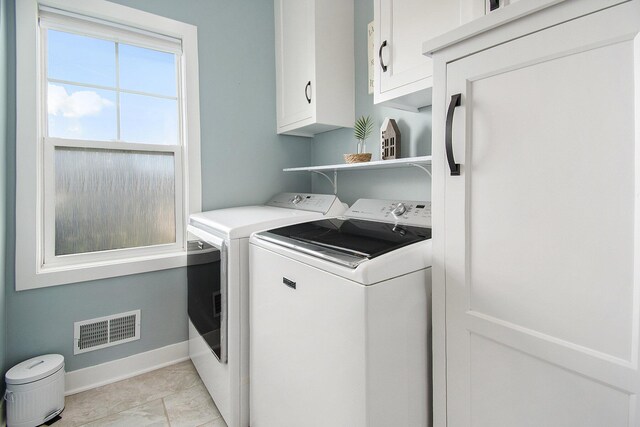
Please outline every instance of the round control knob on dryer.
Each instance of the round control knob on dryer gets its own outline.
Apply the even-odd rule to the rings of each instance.
[[[393,207],[392,214],[397,217],[398,217],[402,215],[406,212],[406,208],[404,204],[402,203],[398,203],[394,209]]]
[[[295,205],[302,201],[302,196],[298,195],[295,195],[293,199],[292,198],[292,203]]]

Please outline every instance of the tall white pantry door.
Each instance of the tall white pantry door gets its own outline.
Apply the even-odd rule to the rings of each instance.
[[[459,176],[452,176],[446,162],[444,248],[446,311],[447,416],[448,426],[511,427],[589,427],[640,426],[638,394],[640,390],[639,354],[640,312],[640,226],[640,9],[636,1],[591,14],[463,58],[447,65],[447,102],[460,93],[460,106],[448,108],[452,122],[452,162],[461,164]]]

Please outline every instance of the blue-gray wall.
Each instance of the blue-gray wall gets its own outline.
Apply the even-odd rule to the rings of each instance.
[[[310,191],[310,178],[281,173],[283,167],[308,164],[311,157],[310,139],[276,136],[275,72],[273,1],[269,0],[116,0],[115,2],[192,24],[198,25],[202,155],[203,210],[237,205],[262,203],[273,193],[280,191]],[[185,273],[183,269],[170,270],[20,292],[14,292],[15,199],[15,55],[14,2],[19,0],[6,0],[9,4],[8,122],[7,215],[8,227],[7,276],[6,289],[7,343],[6,361],[8,366],[31,356],[50,352],[61,353],[66,357],[67,370],[74,370],[182,341],[187,339]],[[141,340],[73,357],[73,322],[138,308],[142,309]]]
[[[6,178],[5,173],[0,171],[0,378],[0,395],[4,389],[5,354],[6,350],[5,340],[6,330],[4,289],[5,285],[6,263],[6,236]],[[7,96],[7,62],[6,17],[6,0],[0,0],[0,167],[4,172],[6,162],[7,131],[6,120],[7,104],[6,100]],[[0,413],[0,420],[3,418]]]
[[[431,107],[416,113],[407,112],[373,105],[373,96],[367,93],[368,74],[367,69],[367,24],[373,20],[373,0],[355,0],[355,59],[356,117],[370,115],[375,123],[373,135],[367,139],[367,151],[373,153],[373,160],[378,160],[380,145],[378,138],[379,129],[385,117],[395,118],[401,131],[402,143],[402,157],[427,155],[431,153]],[[338,196],[345,202],[351,204],[359,198],[431,200],[431,181],[426,173],[416,168],[367,171],[338,172]],[[343,154],[356,152],[356,143],[352,129],[341,129],[317,135],[312,146],[312,164],[316,165],[344,163]],[[332,192],[331,185],[321,176],[313,176],[313,192]]]

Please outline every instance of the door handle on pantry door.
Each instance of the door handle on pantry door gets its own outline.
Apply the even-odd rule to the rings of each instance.
[[[452,176],[460,176],[460,164],[456,163],[454,159],[452,143],[453,121],[454,112],[456,107],[460,106],[461,102],[461,94],[459,93],[451,96],[451,98],[446,117],[445,142],[446,153],[451,175]]]
[[[305,87],[305,96],[309,104],[311,103],[311,96],[308,91],[311,87],[311,81],[308,81],[308,82]]]
[[[500,7],[499,2],[499,0],[489,0],[489,3],[490,11],[492,11],[499,8]]]
[[[379,51],[379,60],[381,68],[383,72],[386,72],[388,67],[384,64],[383,60],[382,55],[383,48],[387,46],[387,42],[385,39],[380,46]]]

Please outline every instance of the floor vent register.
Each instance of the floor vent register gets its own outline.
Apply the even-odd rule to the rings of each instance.
[[[140,339],[140,310],[137,310],[99,318],[80,321],[74,323],[74,354],[78,354],[128,342]]]

